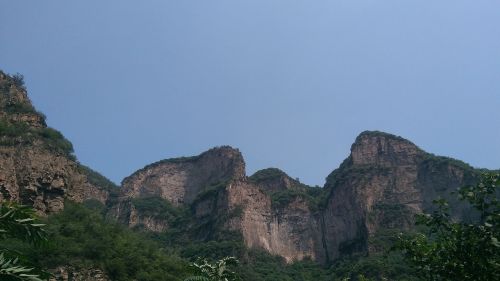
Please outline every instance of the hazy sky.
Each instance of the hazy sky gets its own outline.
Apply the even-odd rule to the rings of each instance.
[[[350,146],[358,134],[365,130],[382,130],[408,138],[427,151],[460,159],[479,167],[500,168],[500,1],[460,0],[425,1],[377,0],[366,1],[274,0],[222,1],[211,0],[105,1],[44,1],[0,0],[0,69],[10,73],[23,72],[32,99],[36,107],[47,115],[49,125],[63,132],[73,143],[79,160],[117,182],[146,164],[169,157],[195,155],[211,147],[226,144],[239,148],[245,157],[249,174],[261,168],[278,167],[308,184],[323,185],[324,179],[349,153]]]

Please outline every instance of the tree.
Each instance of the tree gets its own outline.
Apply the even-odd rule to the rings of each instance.
[[[19,87],[24,88],[25,83],[24,80],[24,75],[20,74],[22,73],[17,73],[13,75],[12,74],[12,78],[15,85]]]
[[[38,246],[46,240],[46,235],[42,224],[37,223],[35,214],[32,208],[11,202],[0,202],[0,240],[4,240],[10,238],[19,239],[34,246]],[[35,268],[23,265],[20,260],[24,258],[22,254],[4,247],[0,247],[0,280],[4,280],[8,281],[12,280],[43,281]]]
[[[229,266],[234,266],[238,264],[238,260],[233,257],[226,257],[220,260],[219,260],[213,264],[209,263],[206,259],[201,260],[201,262],[196,262],[191,265],[194,270],[196,275],[187,278],[183,281],[235,281],[240,280],[236,273],[228,269]]]
[[[442,199],[434,201],[438,208],[432,215],[426,214],[417,216],[417,224],[428,226],[428,235],[418,234],[411,237],[400,235],[397,247],[403,251],[406,260],[418,269],[418,274],[426,280],[475,280],[479,281],[500,280],[500,206],[498,198],[500,193],[500,173],[484,173],[477,185],[460,188],[458,194],[460,199],[468,202],[478,213],[478,218],[474,223],[464,222],[457,222],[451,219],[447,202]]]

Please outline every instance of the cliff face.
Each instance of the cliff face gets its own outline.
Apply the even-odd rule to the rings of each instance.
[[[222,225],[218,225],[219,229],[211,230],[199,235],[201,239],[207,239],[212,232],[224,229],[238,232],[242,235],[245,245],[251,248],[260,248],[284,257],[287,261],[300,260],[306,257],[316,258],[320,243],[318,224],[306,201],[299,197],[279,206],[272,205],[272,193],[294,189],[302,189],[306,187],[277,169],[266,169],[247,179],[245,173],[245,164],[239,151],[230,147],[218,147],[210,150],[195,157],[164,160],[145,167],[124,180],[119,202],[111,209],[110,214],[132,227],[139,225],[153,231],[162,231],[168,229],[168,219],[162,219],[136,207],[137,199],[163,198],[176,207],[191,206],[194,216],[199,223],[214,221],[221,218],[226,218]]]
[[[124,179],[122,183],[122,196],[129,198],[157,196],[165,199],[177,206],[192,203],[198,193],[209,186],[245,177],[245,164],[242,156],[240,152],[230,147],[225,146],[212,149],[196,157],[171,159],[158,162],[147,166]]]
[[[79,203],[87,199],[96,199],[104,203],[108,196],[108,191],[103,187],[92,182],[87,175],[86,170],[75,161],[71,153],[72,149],[71,144],[58,132],[46,126],[44,116],[35,110],[30,101],[25,90],[20,81],[0,72],[0,200],[11,200],[34,206],[41,214],[52,213],[63,210],[65,198]]]
[[[453,216],[468,219],[475,214],[449,194],[458,187],[475,183],[479,172],[459,161],[426,153],[409,141],[389,134],[378,132],[363,132],[351,146],[351,153],[341,166],[329,175],[324,188],[313,188],[303,184],[275,168],[264,169],[247,178],[245,172],[245,163],[239,150],[226,146],[215,148],[194,157],[164,160],[147,166],[124,179],[120,190],[102,176],[77,162],[72,154],[72,146],[59,132],[46,126],[44,116],[34,109],[20,80],[0,72],[0,200],[12,200],[33,206],[42,214],[55,213],[64,208],[64,199],[80,202],[89,199],[96,199],[111,206],[108,214],[132,227],[141,226],[156,232],[167,231],[179,212],[189,211],[194,226],[210,226],[195,235],[196,239],[209,240],[225,231],[238,232],[247,247],[263,249],[290,262],[308,257],[318,261],[328,263],[340,257],[354,253],[377,251],[368,241],[382,231],[408,229],[414,225],[413,214],[432,210],[432,201],[440,196],[446,198],[456,207]],[[110,201],[110,190],[115,194]]]
[[[168,228],[168,221],[134,206],[132,198],[142,198],[147,201],[152,196],[163,198],[175,206],[191,207],[195,220],[201,223],[218,221],[218,227],[199,235],[199,239],[210,239],[217,231],[230,230],[240,233],[247,247],[264,249],[270,253],[281,256],[289,262],[307,257],[327,263],[346,255],[374,250],[368,241],[380,231],[391,229],[408,229],[414,226],[414,214],[432,210],[432,200],[440,196],[451,199],[449,193],[461,186],[474,183],[478,172],[462,162],[426,153],[410,142],[399,137],[379,132],[363,132],[351,147],[351,155],[329,176],[323,189],[317,189],[304,185],[277,169],[272,168],[259,171],[250,177],[245,176],[243,158],[238,151],[229,147],[215,148],[196,157],[162,161],[148,166],[124,180],[121,201],[114,210],[114,215],[132,226],[140,224],[153,231],[162,231]],[[466,208],[455,201],[458,211],[453,215],[463,218],[468,212]],[[220,218],[225,218],[221,225]]]
[[[308,201],[300,196],[295,196],[291,198],[284,204],[277,206],[274,204],[273,199],[266,187],[245,181],[241,182],[236,182],[227,189],[227,194],[229,207],[234,209],[239,206],[242,210],[241,215],[232,221],[233,228],[241,233],[247,247],[264,249],[272,254],[281,256],[288,262],[296,260],[301,260],[307,257],[314,259],[321,258],[322,256],[318,218],[310,208]]]
[[[430,211],[432,207],[432,201],[440,196],[452,200],[459,210],[453,215],[463,218],[467,208],[451,198],[450,193],[460,186],[471,184],[477,179],[478,173],[469,166],[458,161],[442,157],[437,157],[424,152],[412,143],[399,137],[379,132],[364,132],[356,140],[351,149],[351,155],[343,164],[328,177],[325,187],[329,192],[327,204],[323,214],[324,218],[324,233],[326,253],[329,259],[335,259],[343,255],[361,251],[366,251],[370,248],[368,238],[376,235],[378,231],[389,229],[410,229],[414,224],[414,215],[423,211]]]

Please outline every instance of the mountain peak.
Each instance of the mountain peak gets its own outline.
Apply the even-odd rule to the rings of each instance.
[[[421,151],[415,144],[399,136],[379,131],[363,131],[356,139],[351,148],[351,152],[353,163],[361,165],[368,164],[376,164],[385,166],[390,165],[396,165],[407,164],[415,161],[415,158]]]

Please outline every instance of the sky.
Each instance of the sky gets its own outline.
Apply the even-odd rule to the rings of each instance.
[[[214,146],[229,145],[240,149],[246,161],[248,174],[267,167],[277,167],[308,184],[322,186],[326,177],[349,155],[350,147],[358,134],[366,130],[379,130],[406,137],[428,152],[460,159],[476,167],[499,169],[500,163],[500,1],[473,0],[410,1],[392,0],[247,0],[168,0],[134,1],[0,0],[0,69],[6,72],[24,74],[30,97],[37,109],[46,114],[48,124],[59,130],[73,143],[78,159],[118,183],[126,176],[147,164],[166,158],[196,155]]]

